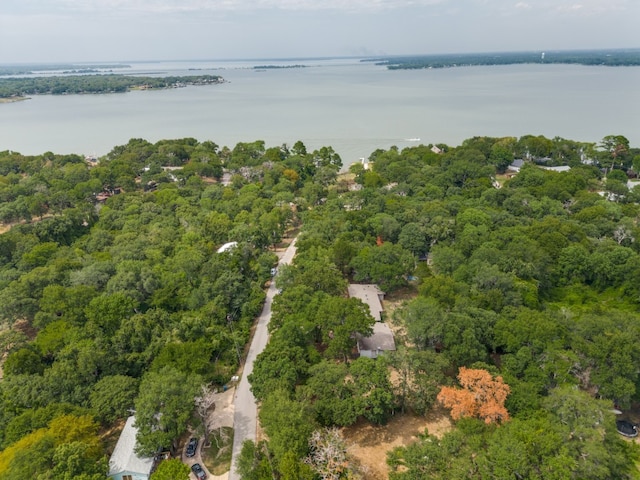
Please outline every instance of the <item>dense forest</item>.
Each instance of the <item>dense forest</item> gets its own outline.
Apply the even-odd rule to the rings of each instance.
[[[610,135],[595,144],[529,135],[519,138],[472,137],[456,147],[444,145],[378,150],[340,176],[342,161],[330,146],[309,153],[303,144],[266,148],[264,142],[239,143],[232,149],[189,138],[152,143],[134,138],[93,164],[76,155],[0,153],[0,343],[3,377],[0,383],[0,478],[104,480],[107,454],[104,433],[136,409],[141,454],[172,446],[188,428],[202,429],[193,403],[202,385],[223,386],[236,373],[276,257],[271,249],[289,228],[299,228],[297,257],[275,277],[281,293],[274,298],[270,343],[257,360],[250,381],[260,405],[260,422],[268,440],[245,443],[237,468],[244,479],[364,478],[336,428],[364,421],[380,425],[404,411],[423,416],[439,403],[450,409],[456,426],[440,440],[426,433],[418,442],[389,452],[390,478],[608,479],[638,478],[638,450],[616,432],[614,406],[630,416],[639,397],[640,294],[639,191],[627,183],[640,169],[640,152],[622,136]],[[389,295],[402,291],[409,299],[386,320],[396,328],[397,350],[375,359],[356,356],[355,337],[370,332],[375,321],[361,302],[346,295],[347,282],[376,283]],[[229,241],[239,242],[235,249],[217,254],[218,247]],[[515,159],[522,160],[518,173],[508,168]],[[568,171],[548,170],[562,164]]]
[[[637,448],[617,434],[613,407],[627,411],[639,398],[640,327],[639,301],[640,269],[638,189],[630,190],[626,180],[640,164],[640,150],[630,148],[624,136],[608,136],[598,145],[532,136],[517,138],[472,138],[455,148],[422,146],[373,152],[368,168],[356,163],[350,169],[356,184],[338,183],[318,206],[301,214],[303,225],[293,266],[283,270],[277,282],[283,293],[274,299],[271,342],[258,358],[250,379],[255,396],[261,401],[260,420],[269,441],[246,442],[238,465],[243,479],[298,478],[366,478],[336,428],[363,421],[382,424],[402,411],[425,416],[437,403],[449,408],[457,425],[441,439],[426,434],[416,443],[391,451],[388,458],[391,479],[550,479],[591,479],[638,478]],[[377,283],[389,294],[400,290],[411,298],[387,320],[396,326],[398,349],[374,360],[355,355],[355,335],[369,332],[374,322],[360,301],[345,297],[346,281]],[[525,161],[517,175],[500,176],[516,157]],[[544,170],[551,165],[570,165],[570,171]]]
[[[389,57],[366,60],[375,62],[380,65],[385,65],[389,70],[406,69],[443,68],[465,66],[496,65],[529,64],[572,64],[594,66],[640,66],[640,50],[634,49],[624,50],[603,50],[559,51],[515,52],[423,55]]]
[[[136,410],[141,452],[149,454],[161,447],[170,448],[190,424],[199,427],[193,400],[202,385],[224,385],[236,372],[254,318],[263,306],[265,284],[277,257],[267,250],[296,221],[294,205],[303,210],[318,202],[340,169],[339,158],[329,147],[308,154],[303,146],[268,148],[260,141],[220,149],[215,143],[185,139],[152,143],[137,139],[114,149],[91,168],[81,156],[46,154],[28,157],[7,151],[0,153],[0,203],[5,232],[0,235],[0,342],[3,374],[0,389],[0,478],[104,479],[106,474],[106,446],[100,432]],[[218,255],[217,249],[230,239],[239,243],[235,249]],[[230,175],[228,185],[222,184],[223,166]],[[167,172],[162,166],[182,166]]]
[[[173,88],[191,85],[209,85],[223,82],[222,77],[212,75],[156,77],[119,75],[115,74],[108,74],[104,75],[77,75],[34,77],[27,78],[17,77],[0,78],[0,98],[23,97],[29,95],[47,94],[58,95],[71,94],[122,93],[134,89],[156,89]]]

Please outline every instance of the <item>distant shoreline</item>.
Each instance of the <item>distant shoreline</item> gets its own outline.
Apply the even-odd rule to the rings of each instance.
[[[30,99],[30,97],[20,96],[18,97],[10,97],[6,98],[0,97],[0,104],[5,103],[13,103],[23,101]]]
[[[556,51],[516,52],[424,55],[394,56],[371,58],[363,61],[386,67],[390,70],[451,68],[474,66],[496,66],[526,64],[534,64],[543,65],[552,64],[619,67],[624,66],[640,66],[640,49],[629,49],[625,50]]]
[[[124,93],[134,90],[157,90],[190,86],[211,85],[226,83],[222,77],[215,75],[154,77],[145,76],[110,75],[84,75],[23,78],[19,77],[0,78],[0,98],[9,100],[25,98],[29,95],[55,95]]]

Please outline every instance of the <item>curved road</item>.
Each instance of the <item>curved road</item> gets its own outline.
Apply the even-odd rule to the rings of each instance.
[[[276,292],[275,282],[272,281],[267,293],[264,306],[259,318],[245,363],[241,379],[236,389],[234,401],[234,436],[231,469],[229,473],[229,480],[240,480],[240,476],[236,473],[235,465],[242,448],[242,443],[246,440],[256,441],[257,415],[257,407],[254,395],[251,391],[247,377],[252,372],[255,359],[264,349],[268,341],[268,332],[267,327],[271,317],[271,304]],[[280,259],[278,265],[290,264],[296,252],[295,245],[297,236],[292,241]]]

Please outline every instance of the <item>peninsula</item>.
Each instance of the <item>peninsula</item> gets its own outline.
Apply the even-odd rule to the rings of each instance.
[[[136,90],[177,88],[194,85],[204,85],[219,84],[224,82],[223,77],[212,75],[155,77],[141,76],[130,76],[111,74],[107,75],[80,75],[22,78],[0,78],[0,99],[19,99],[29,95],[47,95],[118,93]]]

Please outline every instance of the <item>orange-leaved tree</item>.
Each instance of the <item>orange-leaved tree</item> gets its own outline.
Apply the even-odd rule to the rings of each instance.
[[[458,379],[462,388],[443,387],[437,397],[438,401],[451,410],[451,416],[455,420],[465,417],[476,417],[482,419],[487,423],[497,423],[509,420],[509,415],[504,405],[506,398],[510,392],[510,388],[499,376],[494,379],[488,371],[481,369],[469,369],[462,366],[459,370]]]

